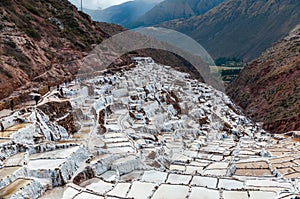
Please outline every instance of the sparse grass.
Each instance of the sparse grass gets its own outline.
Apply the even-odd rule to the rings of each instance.
[[[28,29],[25,30],[25,33],[30,37],[38,41],[40,41],[42,39],[40,34],[33,29],[28,28]]]
[[[23,70],[27,75],[29,75],[33,72],[32,71],[29,65],[21,63],[19,66],[19,68]]]
[[[39,11],[35,8],[28,4],[25,4],[25,8],[30,12],[35,15],[40,16]]]
[[[0,73],[1,73],[8,77],[9,78],[13,78],[13,77],[10,72],[6,71],[4,68],[0,67]]]
[[[3,54],[7,56],[13,57],[13,58],[21,63],[23,63],[28,64],[30,60],[28,59],[30,58],[26,57],[21,50],[17,49],[10,45],[6,45],[4,46],[4,50]]]
[[[222,79],[222,80],[229,83],[233,81],[243,68],[244,67],[234,67],[218,66],[213,66],[215,67],[210,67],[211,73],[215,75],[221,74],[220,75]]]

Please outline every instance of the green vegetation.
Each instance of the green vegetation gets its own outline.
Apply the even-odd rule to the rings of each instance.
[[[4,51],[3,54],[14,58],[16,60],[22,63],[24,63],[28,64],[30,62],[29,58],[25,55],[24,55],[22,51],[18,49],[16,49],[12,46],[12,42],[11,41],[11,45],[7,45],[4,47]]]
[[[27,75],[31,75],[32,71],[32,70],[29,65],[22,63],[20,63],[19,68],[23,70]]]
[[[235,67],[244,67],[245,64],[243,60],[239,58],[233,57],[220,57],[215,60],[215,64],[218,66]]]
[[[30,37],[36,40],[40,41],[41,39],[41,35],[37,32],[34,30],[30,28],[27,28],[25,31],[26,34]]]
[[[31,6],[32,5],[25,4],[25,8],[30,12],[35,15],[40,16],[40,15],[37,9]]]
[[[220,74],[223,81],[227,83],[229,83],[233,81],[238,75],[240,72],[246,65],[242,59],[234,57],[221,57],[217,59],[216,58],[215,63],[217,67],[212,70],[212,73],[219,74]]]
[[[11,5],[11,0],[1,0],[0,3],[0,5],[4,6],[8,6]]]
[[[9,78],[13,78],[13,76],[7,71],[2,67],[0,67],[0,73],[2,73]]]

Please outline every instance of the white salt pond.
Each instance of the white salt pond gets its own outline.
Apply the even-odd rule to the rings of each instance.
[[[186,198],[187,195],[189,190],[189,187],[187,186],[174,185],[162,184],[155,192],[152,198],[153,199],[181,199]]]
[[[141,181],[156,183],[157,184],[164,183],[167,177],[167,173],[159,171],[151,170],[149,171],[145,171],[143,176],[142,177]]]

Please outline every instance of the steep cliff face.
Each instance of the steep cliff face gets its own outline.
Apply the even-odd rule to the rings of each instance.
[[[7,97],[14,91],[19,88],[20,92],[16,91],[16,95],[36,87],[51,85],[56,85],[65,79],[69,79],[75,74],[79,64],[78,61],[92,49],[92,44],[97,44],[110,35],[101,29],[102,24],[93,22],[88,15],[78,12],[76,8],[66,0],[50,0],[46,2],[42,0],[32,1],[34,0],[1,0],[0,5],[0,78],[0,99]],[[111,26],[108,24],[103,24],[106,29],[112,29],[111,32],[123,30],[120,26]]]
[[[269,49],[243,70],[240,75],[230,86],[228,91],[231,97],[249,114],[256,120],[264,122],[264,127],[269,130],[275,133],[281,133],[294,130],[300,130],[300,47],[300,24],[296,28],[291,31],[289,35]]]
[[[291,29],[300,22],[300,1],[296,0],[228,0],[214,8],[205,14],[185,19],[176,20],[164,23],[161,26],[177,30],[190,36],[199,42],[214,58],[225,57],[237,57],[242,58],[247,61],[251,61],[255,59],[273,43],[281,39],[287,35],[289,30]]]

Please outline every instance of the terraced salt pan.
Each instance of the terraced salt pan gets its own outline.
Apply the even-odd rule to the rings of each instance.
[[[218,170],[206,170],[202,173],[205,175],[218,176],[226,176],[227,170],[228,169],[224,170],[226,169],[220,170],[222,169]]]
[[[187,197],[189,191],[189,187],[186,186],[176,185],[163,184],[159,186],[159,187],[155,192],[152,198],[153,199],[160,199],[164,198],[177,199],[182,199]]]
[[[69,157],[72,153],[76,152],[80,147],[81,146],[75,146],[77,147],[72,147],[65,149],[61,149],[47,152],[43,153],[38,153],[30,155],[29,159],[45,159],[49,158],[53,159],[57,158],[57,159],[61,158],[65,158]]]
[[[51,190],[47,191],[40,199],[49,199],[53,198],[68,199],[72,199],[75,195],[79,193],[80,192],[71,187],[56,187]]]
[[[127,196],[127,197],[131,198],[130,197],[137,199],[145,199],[149,198],[152,194],[156,185],[152,183],[142,182],[137,181],[133,182],[130,190]]]
[[[291,173],[283,176],[286,178],[289,179],[295,179],[300,178],[300,173],[298,172],[293,172],[295,173]]]
[[[189,164],[191,165],[199,167],[205,167],[211,163],[211,161],[203,160],[199,161],[193,161]]]
[[[32,181],[33,180],[22,179],[18,179],[16,180],[12,183],[8,185],[8,186],[1,189],[0,190],[0,198],[5,198],[3,199],[9,198],[18,192],[19,189],[31,183]]]
[[[192,115],[193,109],[198,109],[198,117],[207,116],[211,123],[198,128],[204,133],[195,140],[191,140],[192,131],[183,137],[176,137],[174,130],[181,129],[177,132],[182,133],[182,129],[197,128],[196,121],[183,113],[180,120],[176,115],[172,119],[164,117],[163,111],[169,109],[169,105],[162,103],[157,103],[154,96],[160,93],[155,93],[146,100],[153,101],[160,107],[154,111],[149,107],[149,113],[152,124],[166,126],[171,131],[160,135],[159,140],[171,165],[166,164],[166,169],[158,174],[152,171],[148,176],[141,169],[149,169],[153,159],[148,158],[149,151],[155,151],[159,148],[152,137],[152,131],[158,130],[128,116],[128,110],[123,108],[128,107],[128,97],[122,103],[122,99],[114,99],[118,102],[111,106],[112,114],[108,113],[107,126],[119,126],[120,131],[106,133],[98,136],[99,140],[88,143],[90,148],[95,143],[95,154],[89,154],[85,156],[94,155],[103,152],[108,154],[97,156],[85,164],[95,170],[97,177],[104,179],[102,184],[96,185],[99,179],[93,178],[94,188],[101,192],[105,191],[105,182],[109,188],[104,194],[104,198],[133,197],[150,198],[154,193],[154,198],[174,199],[179,193],[179,198],[189,198],[193,199],[204,198],[249,198],[273,198],[274,194],[270,191],[281,191],[289,188],[290,193],[279,195],[281,196],[296,193],[299,189],[293,190],[297,181],[291,183],[284,177],[298,177],[297,168],[300,162],[294,162],[296,154],[273,159],[259,155],[263,148],[270,152],[278,152],[282,149],[283,153],[295,154],[296,150],[300,150],[299,146],[293,146],[291,142],[279,144],[275,149],[268,147],[273,145],[271,138],[266,136],[262,139],[267,139],[265,143],[249,138],[245,135],[239,142],[233,140],[231,135],[224,134],[227,138],[220,140],[207,140],[207,138],[217,138],[218,130],[225,121],[235,127],[241,127],[244,132],[250,135],[249,130],[253,125],[249,123],[249,128],[243,128],[244,124],[237,124],[241,117],[234,114],[223,102],[230,103],[229,98],[224,98],[223,94],[217,93],[203,85],[191,80],[177,77],[179,82],[175,82],[172,69],[163,68],[153,76],[149,75],[152,80],[156,79],[162,83],[154,82],[167,90],[172,90],[179,93],[179,99],[183,101],[180,106],[188,108],[187,112]],[[137,68],[132,71],[126,71],[125,75],[129,83],[119,80],[121,87],[128,87],[129,91],[137,90],[136,85],[148,84],[147,78],[142,77],[149,74],[148,67]],[[103,198],[96,194],[84,192],[84,185],[92,186],[91,181],[86,181],[81,184],[80,192],[70,187],[70,194],[65,193],[65,198]],[[72,162],[79,159],[75,151],[72,155],[72,160],[65,155],[53,154],[46,152],[46,155],[34,154],[30,161],[36,161],[42,158],[59,160],[64,159]],[[88,96],[86,91],[86,99],[78,100],[78,104],[85,114],[92,118],[91,108],[99,96]],[[70,165],[66,161],[62,170],[63,178],[67,181],[69,174],[73,179],[83,168],[79,167],[78,171],[73,171],[85,158]],[[258,179],[252,176],[259,176],[263,179],[271,179],[285,183],[278,183],[278,186],[270,186],[268,182],[254,182],[244,186],[243,181]],[[105,85],[94,85],[97,95],[102,95],[107,90],[116,88]],[[271,172],[270,167],[287,176],[279,177],[265,176],[264,170]],[[130,140],[130,146],[120,147],[123,142],[127,142],[128,135],[137,135],[140,139]],[[90,119],[82,122],[82,126],[93,127],[94,121]],[[116,148],[108,148],[104,146],[102,137],[106,138],[104,142],[116,144]],[[199,96],[208,99],[203,99],[203,104],[199,105],[198,101]],[[227,167],[234,177],[226,177]],[[139,144],[146,144],[145,148],[133,148]],[[125,173],[134,170],[123,176],[119,168],[124,168]],[[234,167],[230,167],[229,162],[238,167],[234,175]],[[61,194],[51,198],[62,198],[61,191],[57,191]],[[89,129],[82,129],[88,137]],[[74,138],[63,142],[77,142]],[[147,106],[141,99],[141,107]],[[193,84],[193,88],[186,86],[188,83]],[[116,184],[107,182],[115,182],[115,178],[119,178]],[[184,176],[184,173],[197,175]],[[221,121],[214,122],[214,117]],[[213,108],[206,107],[209,103]],[[98,104],[104,107],[108,104]],[[201,92],[206,94],[202,94],[192,95]],[[187,91],[182,90],[183,85]],[[197,174],[213,176],[200,176]],[[190,180],[192,184],[187,186]],[[48,180],[52,178],[49,174]],[[239,189],[234,191],[228,189]],[[136,158],[128,159],[131,156]],[[236,178],[242,181],[233,180]],[[88,81],[93,83],[93,79]],[[160,158],[157,153],[156,158]],[[252,190],[262,190],[256,192]],[[131,153],[127,154],[128,149]],[[132,130],[123,130],[128,128]],[[291,171],[289,167],[293,167]]]
[[[11,140],[9,139],[0,139],[0,144],[3,144],[11,142]],[[3,132],[0,132],[0,136],[1,138],[1,133]]]
[[[122,133],[105,133],[104,136],[106,139],[113,138],[120,138],[124,137],[124,134]]]
[[[229,164],[230,163],[224,162],[215,162],[217,163],[213,163],[208,166],[207,169],[227,169]]]
[[[193,185],[204,187],[212,188],[216,188],[218,180],[217,178],[208,177],[198,176],[194,176],[190,184]]]
[[[267,169],[269,168],[268,164],[264,161],[259,161],[255,162],[251,162],[237,163],[234,165],[239,169],[253,169],[257,168],[262,169]]]
[[[119,137],[121,138],[113,138],[103,139],[104,142],[109,143],[123,142],[127,142],[128,140],[128,139],[124,137]]]
[[[240,181],[228,179],[219,179],[218,188],[223,189],[221,188],[225,189],[229,189],[227,190],[234,189],[242,189],[244,187],[244,183]]]
[[[234,175],[239,176],[262,176],[260,177],[269,176],[273,176],[273,175],[269,169],[237,169]]]
[[[167,183],[176,184],[187,184],[185,185],[189,184],[190,180],[191,180],[192,176],[188,175],[170,174],[169,174],[168,178]]]
[[[32,123],[20,123],[22,124],[17,124],[13,126],[7,128],[6,130],[9,131],[16,131],[27,126],[31,124]]]
[[[63,193],[63,194],[62,198],[65,199],[71,199],[76,195],[80,192],[79,191],[71,187],[68,187],[68,189],[67,187]]]
[[[165,182],[168,174],[164,172],[152,170],[148,171],[145,171],[142,177],[141,181],[150,182],[158,184],[163,183]]]
[[[223,199],[249,199],[248,194],[247,192],[243,191],[223,191]]]
[[[247,180],[245,183],[247,187],[272,187],[276,188],[277,187],[290,188],[291,186],[291,184],[284,182],[279,182],[271,180]]]
[[[173,154],[172,159],[174,161],[182,162],[186,162],[191,160],[191,158],[186,156],[179,153],[177,154]]]
[[[113,154],[130,153],[133,153],[134,151],[135,150],[131,147],[125,146],[126,147],[121,147],[109,148],[108,147],[107,152]]]
[[[112,162],[112,167],[110,167],[114,170],[117,170],[121,175],[124,174],[128,173],[137,169],[141,169],[143,166],[143,165],[140,160],[136,156],[132,155],[129,155],[129,156],[122,158],[116,160]]]
[[[36,159],[34,160],[30,160],[28,164],[28,168],[31,170],[33,170],[48,169],[52,170],[56,168],[60,168],[58,167],[67,160],[63,159]]]
[[[276,198],[277,196],[278,195],[274,192],[258,191],[249,191],[250,199],[262,199],[267,198],[265,199],[270,198]]]
[[[113,189],[114,184],[110,183],[108,183],[100,179],[97,179],[97,182],[95,182],[85,187],[89,190],[91,190],[95,192],[96,193],[103,194]]]
[[[118,125],[112,124],[107,125],[105,126],[107,130],[107,132],[117,132],[121,131],[120,126]]]
[[[0,137],[3,138],[10,138],[10,136],[19,130],[28,126],[32,124],[30,123],[24,123],[20,124],[17,124],[8,128],[6,128],[4,132],[0,132]]]
[[[22,167],[16,166],[14,167],[9,167],[1,168],[0,171],[0,179],[6,178],[6,177],[11,175],[19,169]]]
[[[121,176],[120,180],[127,182],[130,181],[136,180],[141,178],[143,174],[143,171],[138,170],[134,170],[136,171],[133,171],[127,174]]]
[[[106,194],[108,195],[120,197],[126,197],[126,195],[131,185],[131,183],[119,183],[113,188],[114,189]]]
[[[77,196],[73,198],[75,199],[104,199],[104,197],[100,196],[90,193],[86,192],[83,192],[77,195],[75,195]]]
[[[203,167],[191,166],[186,166],[186,171],[185,172],[186,174],[190,174],[201,173],[203,171]]]
[[[117,172],[113,170],[110,170],[106,172],[99,176],[101,179],[105,179],[107,182],[111,182],[115,181],[118,177],[118,173]]]
[[[106,143],[106,145],[108,148],[112,148],[125,147],[131,146],[131,143],[126,140],[126,142],[122,142],[110,143]]]
[[[10,166],[23,165],[24,159],[26,157],[24,157],[26,153],[25,152],[23,153],[19,153],[10,157],[4,161],[4,166]]]
[[[191,193],[189,197],[189,199],[220,199],[220,197],[219,190],[213,190],[201,187],[192,187],[191,189]]]
[[[186,169],[187,168],[183,165],[171,164],[169,168],[170,170],[181,171],[185,171]]]

